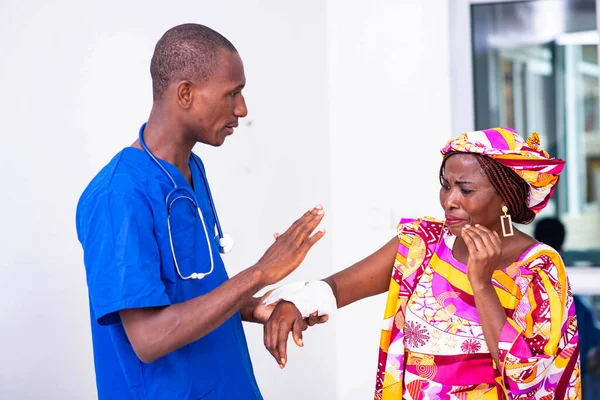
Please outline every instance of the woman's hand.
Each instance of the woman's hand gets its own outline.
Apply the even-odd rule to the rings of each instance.
[[[498,266],[500,261],[502,245],[499,235],[495,231],[491,231],[482,225],[476,224],[475,226],[467,225],[463,228],[461,236],[465,243],[468,250],[467,275],[473,290],[486,286],[491,284],[493,272]]]
[[[253,304],[251,321],[256,322],[262,324],[266,323],[270,317],[274,309],[277,304],[277,302],[267,305],[263,303],[266,298],[272,293],[274,289],[267,292],[259,299],[254,298],[252,302]]]
[[[303,347],[303,336],[302,332],[309,326],[326,322],[329,318],[325,316],[318,317],[316,312],[312,314],[306,319],[303,318],[300,312],[293,303],[281,300],[276,306],[264,327],[264,344],[267,349],[275,359],[282,369],[284,368],[287,361],[287,342],[290,331],[295,342],[299,347]]]

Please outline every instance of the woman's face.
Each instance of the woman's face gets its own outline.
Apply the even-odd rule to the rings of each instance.
[[[461,236],[461,230],[465,224],[480,224],[491,230],[501,231],[500,217],[502,213],[503,200],[496,191],[482,169],[475,156],[468,154],[458,154],[450,156],[446,161],[442,178],[442,186],[440,190],[440,202],[446,216],[446,225],[454,235]]]

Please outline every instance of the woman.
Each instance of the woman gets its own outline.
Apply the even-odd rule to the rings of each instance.
[[[265,345],[283,368],[285,364],[287,336],[291,330],[297,343],[301,346],[301,331],[306,328],[305,318],[314,311],[321,315],[331,301],[339,308],[363,298],[388,291],[384,329],[381,336],[375,399],[579,399],[580,379],[577,326],[573,301],[562,260],[556,251],[513,227],[512,223],[528,223],[548,204],[565,162],[551,157],[539,147],[539,138],[535,133],[526,142],[512,129],[495,128],[461,135],[448,143],[442,150],[443,159],[440,171],[440,201],[445,213],[445,222],[429,218],[400,220],[398,235],[369,257],[319,283],[311,283],[299,289],[280,289],[269,301],[284,298],[275,308],[265,328]]]

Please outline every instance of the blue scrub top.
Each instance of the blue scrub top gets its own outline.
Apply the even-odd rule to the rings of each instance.
[[[201,339],[148,364],[141,362],[134,352],[125,332],[118,313],[121,309],[171,305],[206,294],[228,279],[216,242],[210,239],[215,264],[213,273],[201,280],[182,280],[176,272],[169,242],[165,197],[173,187],[171,181],[144,151],[134,148],[125,148],[91,181],[79,201],[76,220],[78,237],[83,247],[89,294],[92,333],[98,395],[100,399],[262,399],[253,371],[239,312],[234,315],[217,329]],[[176,200],[171,211],[171,228],[177,260],[183,276],[210,270],[210,261],[205,234],[196,209],[190,201]],[[213,235],[215,222],[208,198],[206,185],[195,162],[190,160],[195,195],[206,223],[209,236]],[[170,163],[160,160],[179,186],[190,187],[183,175]],[[201,168],[201,160],[193,154]]]

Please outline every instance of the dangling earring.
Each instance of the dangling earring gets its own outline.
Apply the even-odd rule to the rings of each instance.
[[[501,222],[503,234],[504,237],[509,237],[514,235],[512,223],[512,219],[510,214],[508,214],[508,208],[506,205],[502,205],[502,210],[504,214],[501,218]],[[507,230],[506,224],[508,224],[508,228]]]

